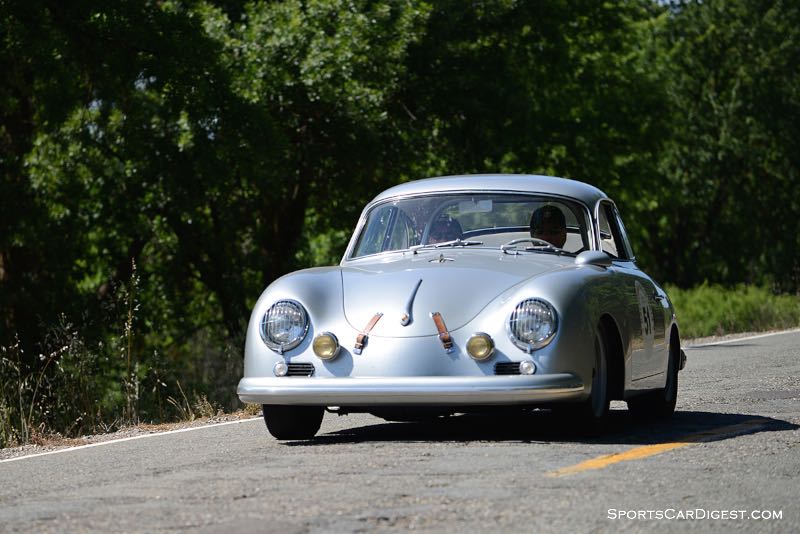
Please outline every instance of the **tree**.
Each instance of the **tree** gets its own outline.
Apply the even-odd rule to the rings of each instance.
[[[550,2],[515,2],[493,1],[465,7],[462,2],[438,2],[423,41],[413,48],[409,61],[409,82],[402,96],[402,105],[412,113],[411,133],[417,156],[412,165],[416,175],[469,172],[516,172],[553,174],[585,181],[605,189],[612,194],[643,187],[648,178],[638,171],[644,159],[635,160],[635,155],[654,152],[659,146],[658,121],[648,120],[663,108],[657,79],[647,74],[643,59],[636,52],[642,32],[637,26],[646,24],[655,11],[646,3]]]
[[[796,250],[800,250],[798,153],[798,73],[795,66],[800,58],[800,9],[791,2],[740,1],[675,2],[663,24],[656,27],[653,70],[661,72],[670,102],[669,132],[663,149],[658,155],[659,186],[651,195],[655,201],[638,216],[649,223],[650,235],[645,247],[657,274],[683,286],[692,286],[706,280],[724,284],[773,282],[780,290],[797,290],[800,282],[800,262]]]
[[[145,372],[157,354],[166,354],[171,372],[208,382],[207,368],[222,358],[225,344],[239,347],[250,307],[266,284],[292,268],[310,203],[318,203],[325,218],[354,214],[347,195],[378,179],[394,133],[384,106],[397,86],[405,52],[427,12],[411,3],[323,1],[253,4],[241,9],[205,2],[79,3],[67,7],[45,2],[3,4],[4,37],[0,60],[9,72],[2,89],[3,220],[0,247],[0,291],[3,327],[0,343],[10,345],[19,334],[29,370],[39,366],[35,355],[47,349],[47,332],[63,313],[87,338],[86,345],[120,338],[130,328],[119,308],[119,294],[130,294],[134,264],[138,265],[137,340],[133,348]],[[106,363],[103,373],[121,373],[118,364]]]

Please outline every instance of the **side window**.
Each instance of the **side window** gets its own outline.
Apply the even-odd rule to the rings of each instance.
[[[418,244],[417,234],[409,217],[403,211],[399,211],[388,239],[388,243],[383,250],[402,250],[414,245]]]
[[[374,215],[370,215],[367,226],[362,232],[361,237],[356,247],[355,252],[355,257],[366,255],[375,254],[381,252],[386,234],[390,224],[394,220],[397,208],[393,206],[383,206]]]
[[[600,206],[598,217],[598,221],[600,233],[601,249],[614,258],[621,259],[628,259],[629,255],[620,230],[618,224],[618,219],[612,204],[604,201]]]

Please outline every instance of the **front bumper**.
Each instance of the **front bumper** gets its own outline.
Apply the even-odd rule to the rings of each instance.
[[[291,377],[269,377],[243,378],[239,383],[237,393],[244,403],[295,405],[347,406],[447,405],[452,406],[480,405],[532,404],[585,399],[584,385],[574,374],[558,374],[542,375],[427,377],[349,377],[345,378]]]

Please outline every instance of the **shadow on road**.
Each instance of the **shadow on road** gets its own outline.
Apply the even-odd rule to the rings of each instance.
[[[726,342],[724,343],[711,344],[696,346],[690,346],[684,348],[688,351],[718,350],[722,348],[731,348],[754,347],[758,345],[754,343],[745,342],[737,343]]]
[[[754,433],[797,430],[800,426],[782,420],[754,415],[685,411],[676,412],[673,418],[667,421],[650,421],[634,419],[625,409],[612,410],[607,430],[600,436],[588,437],[581,432],[577,422],[565,418],[563,414],[543,410],[525,414],[510,414],[463,415],[423,422],[383,423],[352,428],[318,436],[312,440],[285,442],[285,446],[311,446],[392,441],[403,442],[566,442],[644,445],[668,442],[697,441],[717,441]]]

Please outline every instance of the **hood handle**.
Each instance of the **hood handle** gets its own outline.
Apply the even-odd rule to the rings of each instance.
[[[412,321],[412,310],[414,301],[417,293],[422,282],[421,278],[416,284],[405,306],[405,311],[400,321],[402,326],[408,326]]]

